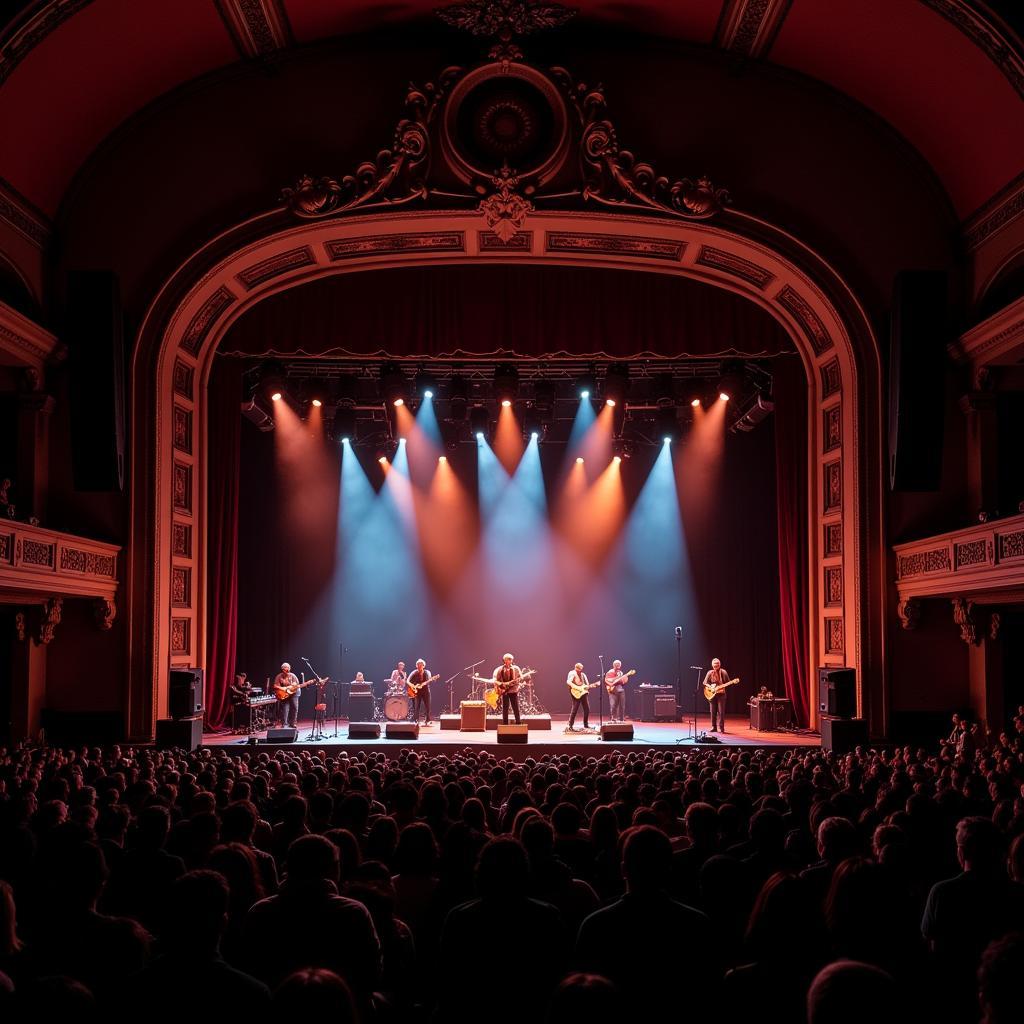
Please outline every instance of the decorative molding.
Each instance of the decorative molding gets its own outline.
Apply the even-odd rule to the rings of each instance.
[[[564,24],[576,14],[575,9],[547,0],[465,0],[436,10],[437,16],[448,25],[468,32],[475,36],[492,37],[497,39],[489,54],[492,59],[514,60],[522,58],[522,53],[516,44],[512,42],[513,38]]]
[[[989,631],[988,638],[993,642],[999,639],[1001,624],[1001,614],[997,611],[993,611],[990,615]]]
[[[823,506],[825,514],[838,511],[842,505],[842,468],[839,459],[825,464],[823,476]]]
[[[44,601],[40,609],[39,618],[39,625],[36,637],[36,644],[42,646],[51,643],[55,634],[56,626],[61,622],[63,598],[59,596],[53,596]]]
[[[764,291],[775,279],[775,274],[758,264],[730,252],[707,245],[701,245],[695,264],[715,269],[745,281]]]
[[[842,555],[842,526],[841,522],[830,522],[823,525],[823,549],[825,558],[838,557]]]
[[[720,14],[713,41],[715,45],[738,56],[756,58],[766,58],[792,5],[792,0],[725,0]]]
[[[389,256],[409,252],[465,252],[465,233],[461,231],[438,231],[440,232],[385,234],[327,241],[325,247],[329,259],[333,262],[370,256]]]
[[[60,567],[61,571],[82,573],[87,575],[104,577],[110,579],[116,578],[116,558],[113,556],[66,546],[61,546],[60,553]]]
[[[845,644],[843,619],[836,617],[825,617],[825,653],[829,655],[843,655]]]
[[[22,564],[52,569],[55,567],[57,546],[55,542],[39,541],[26,538],[18,542],[21,548],[20,560]]]
[[[842,442],[841,429],[842,431],[841,405],[837,403],[823,410],[823,432],[822,437],[823,453],[828,453],[840,449]]]
[[[534,209],[533,204],[518,193],[520,178],[506,164],[492,180],[494,191],[478,204],[478,210],[483,216],[488,226],[503,243],[513,239],[523,226],[527,217]]]
[[[172,554],[177,557],[192,558],[192,527],[186,524],[175,522],[172,526]]]
[[[1015,178],[989,199],[963,222],[962,229],[965,245],[968,251],[974,251],[981,247],[988,239],[1002,230],[1024,213],[1024,172]]]
[[[820,367],[820,373],[822,389],[822,398],[824,399],[841,391],[841,383],[842,377],[838,359],[834,358]]]
[[[175,403],[173,407],[173,418],[172,443],[175,449],[189,455],[193,455],[192,422],[193,416],[192,412]]]
[[[978,5],[965,0],[919,0],[926,6],[950,22],[977,46],[1001,72],[1018,94],[1024,99],[1024,60],[1015,41],[1007,37],[996,24],[986,18]]]
[[[192,401],[193,395],[194,368],[179,357],[175,361],[173,373],[173,389],[175,393]]]
[[[283,0],[215,0],[215,5],[236,47],[243,58],[250,59],[265,57],[293,44],[294,39]]]
[[[24,642],[27,635],[27,629],[26,616],[24,612],[19,611],[15,615],[15,625],[16,635],[19,642]]]
[[[27,523],[12,522],[0,532],[0,590],[36,598],[58,595],[66,597],[112,597],[117,588],[117,560],[121,549],[117,546],[51,530]]]
[[[192,480],[192,466],[175,460],[174,465],[172,499],[174,512],[192,514],[192,499],[193,495]]]
[[[817,355],[821,355],[833,346],[833,342],[820,318],[807,301],[790,285],[785,285],[778,294],[777,300],[800,324]]]
[[[106,631],[111,629],[117,613],[117,608],[113,598],[97,598],[94,606],[97,624],[100,629]]]
[[[479,231],[478,236],[478,251],[482,253],[504,253],[517,252],[528,253],[532,252],[533,236],[533,231],[518,231],[506,241],[502,240],[494,231]]]
[[[192,571],[189,566],[172,566],[171,575],[171,603],[174,608],[186,608],[191,606],[191,585]]]
[[[89,4],[92,0],[50,0],[42,5],[36,5],[23,15],[20,21],[15,21],[12,27],[7,29],[0,45],[0,85],[2,85],[24,57],[48,35],[74,14]]]
[[[686,243],[678,240],[649,237],[559,231],[545,233],[545,248],[547,252],[586,253],[597,255],[632,256],[643,258],[679,262],[686,248]]]
[[[174,657],[188,657],[191,653],[191,619],[175,617],[171,621],[171,632],[170,636],[171,646],[170,654]]]
[[[39,249],[43,250],[49,241],[52,232],[51,221],[12,185],[4,179],[0,177],[0,219],[18,232]],[[0,56],[0,68],[2,68],[2,56]]]
[[[843,602],[843,572],[841,566],[826,566],[824,570],[824,585],[823,590],[826,607],[841,607]]]
[[[954,623],[959,627],[961,640],[970,646],[977,645],[979,641],[977,625],[973,616],[973,602],[963,597],[954,597],[952,603]]]
[[[1024,352],[1024,295],[962,334],[947,346],[947,350],[954,361],[979,367],[992,362],[1020,362]]]
[[[998,539],[999,561],[1005,561],[1024,557],[1024,530],[1007,533],[1000,533]]]
[[[897,612],[901,626],[905,630],[914,630],[919,625],[922,611],[922,602],[916,598],[909,598],[899,601],[897,607]]]
[[[236,279],[248,290],[290,271],[313,265],[316,261],[311,246],[302,246],[260,261],[248,267],[237,275]]]
[[[984,538],[960,543],[953,544],[954,556],[954,567],[958,569],[989,562],[990,544]]]
[[[3,361],[42,371],[47,364],[58,363],[64,358],[65,348],[55,336],[0,300],[0,351],[10,358]]]
[[[185,351],[194,356],[201,347],[212,326],[218,319],[236,300],[234,293],[225,285],[220,285],[207,299],[194,315],[185,331],[181,346]]]

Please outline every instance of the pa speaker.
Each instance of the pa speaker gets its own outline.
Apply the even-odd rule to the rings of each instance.
[[[74,271],[68,277],[65,335],[68,343],[72,468],[75,488],[82,491],[122,491],[124,482],[125,446],[125,362],[123,339],[123,321],[117,276],[110,271]]]
[[[185,669],[172,669],[169,674],[168,710],[171,717],[176,719],[192,717],[203,713],[204,703],[204,671],[195,667]]]
[[[856,713],[856,679],[855,668],[819,668],[819,714],[841,718],[853,718]]]
[[[351,721],[367,721],[372,719],[374,714],[374,699],[372,693],[358,693],[352,692],[349,697],[348,708],[348,716]]]
[[[375,722],[350,722],[348,729],[348,738],[380,739],[380,724]]]
[[[419,736],[420,723],[414,722],[387,722],[385,729],[385,737],[389,739],[400,739],[417,740]]]
[[[890,348],[888,450],[891,487],[893,491],[934,491],[940,487],[945,391],[946,348],[949,332],[947,309],[946,276],[942,271],[903,271],[895,278],[890,319]]]
[[[293,743],[297,740],[298,730],[294,727],[280,727],[267,729],[266,743],[278,743],[282,744]]]
[[[161,749],[174,748],[181,748],[192,751],[202,744],[203,726],[202,717],[197,717],[177,719],[159,719],[156,724],[156,746]]]
[[[849,753],[859,745],[864,746],[868,741],[867,725],[864,719],[842,719],[825,716],[820,721],[820,728],[823,748],[838,753]]]
[[[497,727],[497,743],[509,743],[526,744],[528,741],[528,735],[529,727],[525,724],[499,724]]]
[[[613,741],[617,742],[630,741],[634,740],[634,729],[632,723],[610,723],[601,726],[601,739],[607,741]]]

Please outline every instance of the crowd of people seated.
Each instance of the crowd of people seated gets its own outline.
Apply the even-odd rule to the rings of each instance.
[[[192,753],[127,747],[65,749],[31,745],[0,751],[0,1015],[10,1020],[141,1012],[164,1019],[241,1013],[247,1021],[313,1012],[335,1021],[558,1021],[581,1016],[596,1022],[670,1012],[675,1020],[839,1022],[926,1020],[996,1024],[1020,1020],[1024,968],[1024,721],[1013,734],[973,746],[943,742],[936,748],[860,749],[846,756],[812,748],[755,750],[639,749],[596,756],[552,754],[517,762],[478,748],[447,757],[411,748],[396,751],[209,749]]]

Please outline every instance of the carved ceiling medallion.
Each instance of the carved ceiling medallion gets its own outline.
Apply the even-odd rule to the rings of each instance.
[[[474,69],[450,67],[422,88],[411,86],[390,146],[343,177],[303,175],[292,188],[283,189],[282,199],[296,216],[311,220],[414,203],[429,208],[476,207],[500,241],[509,243],[534,209],[580,209],[599,204],[620,211],[696,220],[712,217],[729,201],[728,193],[705,177],[670,179],[620,145],[602,87],[579,82],[564,68],[541,69],[508,52],[512,37],[564,22],[573,12],[558,5],[499,0],[458,4],[437,13],[447,22],[479,35],[498,35],[505,49]]]

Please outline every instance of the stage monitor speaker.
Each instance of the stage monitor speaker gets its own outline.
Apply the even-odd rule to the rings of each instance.
[[[526,744],[528,741],[528,725],[524,724],[499,724],[497,727],[497,743],[509,743]]]
[[[168,710],[171,717],[176,719],[192,717],[204,711],[204,670],[199,668],[187,668],[185,669],[171,669],[169,675]]]
[[[936,491],[941,483],[945,394],[945,372],[949,334],[946,275],[943,271],[900,271],[894,282],[890,322],[890,349],[888,447],[891,490],[896,491]]]
[[[267,729],[266,743],[278,743],[282,744],[293,743],[297,740],[298,734],[298,729],[294,727],[276,727]]]
[[[820,729],[823,748],[838,753],[849,753],[858,745],[865,746],[868,741],[867,725],[865,719],[843,718],[836,718],[825,716],[820,719]]]
[[[605,741],[624,742],[634,740],[634,729],[632,723],[610,723],[601,726],[601,739]]]
[[[853,718],[856,714],[856,676],[854,668],[833,668],[821,667],[819,671],[819,714],[841,718]]]
[[[398,739],[417,740],[419,736],[420,726],[418,722],[387,722],[385,728],[385,737],[388,739]]]
[[[75,489],[82,491],[122,491],[124,483],[125,445],[125,360],[123,338],[123,320],[117,275],[109,271],[73,271],[68,274],[65,331],[69,354],[69,381],[72,469]]]
[[[655,721],[677,721],[678,715],[675,696],[671,695],[667,696],[661,695],[656,695],[654,702],[654,715]]]
[[[381,733],[380,724],[375,722],[349,722],[348,733],[349,738],[374,739],[379,739]]]
[[[190,751],[194,750],[201,745],[203,733],[203,718],[197,717],[174,719],[159,719],[156,724],[156,746],[161,749],[173,748],[183,748]]]

